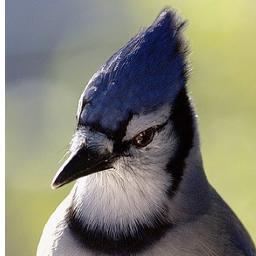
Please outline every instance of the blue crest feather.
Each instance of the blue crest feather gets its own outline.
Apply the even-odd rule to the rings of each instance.
[[[147,113],[152,111],[167,102],[171,104],[180,90],[184,87],[187,79],[186,48],[181,32],[184,25],[173,11],[165,8],[160,14],[151,26],[141,31],[109,59],[92,78],[86,88],[82,96],[86,103],[80,117],[81,122],[87,125],[97,125],[104,129],[114,132],[118,130],[121,124],[127,120],[131,114]]]

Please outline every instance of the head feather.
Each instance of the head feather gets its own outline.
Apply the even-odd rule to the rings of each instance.
[[[165,8],[156,19],[151,26],[142,30],[108,60],[92,78],[86,88],[82,96],[83,100],[88,103],[84,108],[80,117],[83,123],[90,125],[95,125],[113,132],[118,130],[121,124],[127,120],[133,114],[148,113],[167,103],[172,103],[180,90],[184,87],[187,79],[186,45],[181,32],[184,24],[178,17],[175,12]]]

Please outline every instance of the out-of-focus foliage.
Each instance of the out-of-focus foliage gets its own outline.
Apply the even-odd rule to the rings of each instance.
[[[7,200],[6,209],[7,255],[34,256],[36,248],[43,227],[49,216],[70,189],[71,185],[53,192],[49,185],[62,157],[66,151],[75,126],[75,113],[79,96],[90,77],[105,60],[143,26],[149,25],[163,7],[170,6],[176,9],[189,21],[186,31],[191,47],[191,61],[193,69],[189,83],[189,90],[194,100],[198,115],[205,170],[210,181],[238,215],[251,234],[252,238],[256,241],[256,172],[255,163],[256,141],[256,26],[256,0],[223,0],[123,1],[34,1],[28,0],[24,1],[10,0],[7,4],[7,77],[6,100],[7,167],[6,180]]]

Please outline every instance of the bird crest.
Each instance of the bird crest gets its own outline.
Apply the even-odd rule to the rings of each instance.
[[[156,19],[151,26],[142,30],[125,45],[111,57],[107,61],[91,79],[85,89],[80,99],[82,108],[78,114],[80,122],[87,125],[101,127],[104,131],[108,130],[114,132],[118,130],[122,124],[128,120],[131,115],[143,113],[146,114],[167,103],[172,103],[178,93],[185,85],[187,78],[186,45],[184,42],[181,31],[184,26],[184,22],[180,21],[175,12],[165,8]]]

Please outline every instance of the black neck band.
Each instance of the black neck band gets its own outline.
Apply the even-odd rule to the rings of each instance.
[[[156,242],[160,240],[173,225],[168,219],[168,209],[166,207],[161,214],[152,218],[149,222],[151,225],[142,224],[138,222],[136,226],[137,232],[135,233],[128,230],[124,233],[122,233],[122,227],[119,228],[119,231],[115,236],[101,227],[96,227],[92,228],[89,224],[81,220],[80,215],[74,207],[70,207],[67,216],[67,221],[70,229],[73,235],[85,249],[89,249],[95,252],[104,253],[108,255],[119,255],[124,256],[133,255],[149,248]],[[173,124],[175,135],[177,139],[177,145],[175,153],[171,158],[167,166],[167,170],[172,177],[172,185],[168,192],[169,196],[173,197],[178,188],[183,176],[183,172],[185,165],[185,161],[193,145],[194,129],[194,119],[191,105],[184,87],[177,97],[172,107],[172,112],[170,117]]]
[[[177,141],[174,154],[170,159],[166,169],[171,174],[172,178],[172,185],[169,190],[169,196],[173,197],[179,186],[182,180],[184,173],[185,165],[185,161],[189,154],[190,150],[193,146],[194,132],[195,129],[194,124],[194,114],[192,109],[191,104],[186,91],[186,88],[183,88],[178,95],[174,103],[172,108],[172,112],[170,118],[173,125],[174,133]]]
[[[86,249],[92,250],[94,252],[103,253],[109,255],[113,255],[128,256],[145,250],[149,248],[156,242],[162,238],[165,234],[173,225],[167,220],[167,210],[160,215],[153,217],[150,221],[150,226],[145,224],[137,223],[136,228],[137,232],[132,232],[128,229],[124,234],[122,231],[122,227],[116,227],[118,231],[114,235],[109,232],[107,232],[106,228],[98,227],[93,228],[87,223],[81,220],[78,213],[74,207],[70,207],[70,208],[66,217],[67,219],[68,225],[73,235],[82,246]]]

